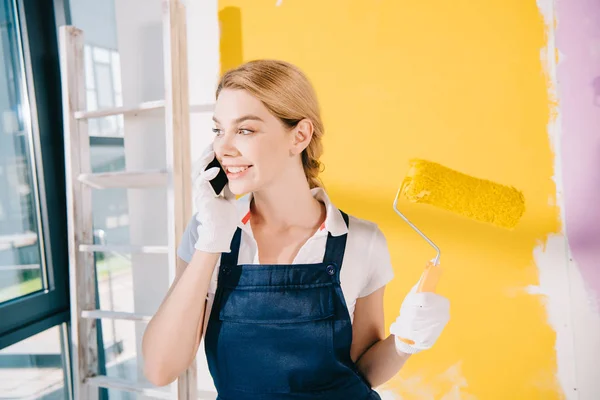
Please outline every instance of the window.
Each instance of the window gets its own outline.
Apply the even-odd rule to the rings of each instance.
[[[68,255],[65,196],[63,134],[57,35],[52,2],[43,2],[20,0],[0,0],[0,350],[69,320]]]
[[[4,8],[5,21],[0,28],[0,53],[3,61],[0,65],[0,239],[0,304],[48,287],[43,273],[45,269],[41,263],[39,234],[40,230],[39,196],[34,184],[34,175],[35,167],[32,149],[32,139],[26,114],[27,110],[25,91],[23,89],[23,67],[13,10]]]
[[[6,348],[0,350],[0,391],[2,398],[19,399],[35,399],[54,400],[72,398],[67,355],[68,351],[66,325],[62,324],[51,328]]]
[[[86,86],[86,101],[88,110],[92,111],[101,108],[108,108],[122,106],[122,98],[120,76],[120,65],[119,54],[117,51],[87,44],[84,47],[84,51]],[[98,136],[123,137],[123,115],[118,115],[95,119],[88,120],[88,133],[91,137]]]

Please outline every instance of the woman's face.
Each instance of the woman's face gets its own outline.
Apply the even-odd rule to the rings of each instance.
[[[237,195],[259,190],[284,175],[286,170],[293,165],[295,151],[294,134],[284,126],[282,122],[270,113],[260,100],[243,90],[222,89],[217,99],[214,114],[214,149],[216,156],[226,171],[230,190]]]

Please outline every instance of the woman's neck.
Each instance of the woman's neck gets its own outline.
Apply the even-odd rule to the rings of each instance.
[[[318,228],[323,222],[326,216],[326,210],[324,206],[321,202],[314,198],[306,179],[304,178],[298,182],[291,184],[292,182],[282,180],[280,184],[274,184],[269,187],[253,193],[253,200],[251,206],[252,224],[256,226],[259,225],[263,227],[268,226],[270,231],[284,231],[291,228],[312,229]]]

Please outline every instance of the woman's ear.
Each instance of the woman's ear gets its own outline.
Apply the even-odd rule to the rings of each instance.
[[[312,122],[308,119],[302,119],[295,127],[292,132],[292,143],[291,154],[296,155],[300,154],[307,148],[311,141],[314,130],[314,126]]]

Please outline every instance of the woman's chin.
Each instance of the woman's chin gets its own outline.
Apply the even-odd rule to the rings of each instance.
[[[232,193],[236,196],[241,196],[250,192],[254,191],[255,189],[254,185],[249,184],[249,182],[234,181],[230,181],[229,184],[229,188]]]

